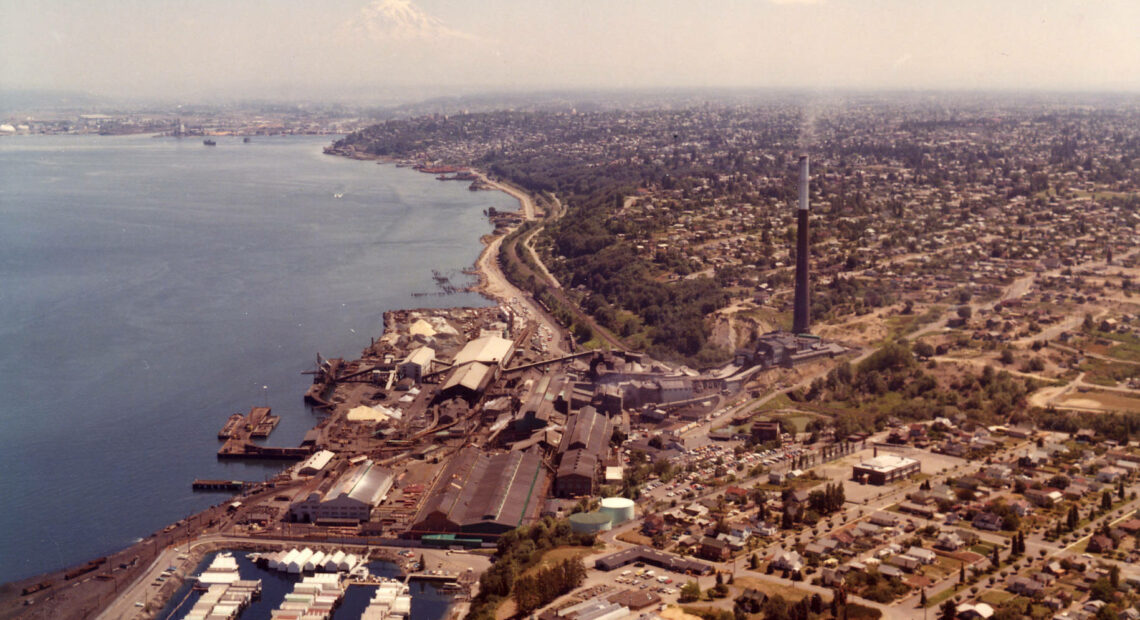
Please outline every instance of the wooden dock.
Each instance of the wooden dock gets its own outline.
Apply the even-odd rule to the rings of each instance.
[[[310,447],[267,447],[252,443],[247,440],[229,439],[219,450],[216,456],[220,459],[269,459],[292,460],[302,460],[310,456],[314,450]]]
[[[245,458],[258,459],[283,459],[298,460],[306,458],[312,451],[311,447],[288,448],[266,447],[252,443],[251,439],[268,437],[281,419],[277,416],[272,415],[270,407],[252,407],[247,415],[237,414],[232,415],[218,436],[226,441],[218,451],[218,458],[227,459]]]
[[[223,427],[218,434],[218,438],[223,440],[231,438],[239,429],[244,422],[245,416],[239,413],[236,413],[231,415]]]

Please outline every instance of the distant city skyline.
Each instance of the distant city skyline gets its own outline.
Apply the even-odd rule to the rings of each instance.
[[[1034,0],[930,2],[910,0],[625,0],[608,3],[541,0],[488,0],[476,3],[457,0],[230,0],[88,0],[0,0],[0,88],[7,90],[63,90],[120,98],[180,99],[190,101],[256,97],[395,102],[442,94],[563,89],[718,88],[1023,90],[1140,92],[1140,4],[1133,1]]]

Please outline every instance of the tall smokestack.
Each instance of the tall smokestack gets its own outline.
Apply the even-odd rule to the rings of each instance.
[[[805,155],[800,157],[799,164],[800,174],[797,237],[797,248],[795,282],[793,325],[793,334],[805,334],[809,332],[810,324],[809,281],[809,251],[808,228],[809,204],[808,196],[809,186],[809,158]]]

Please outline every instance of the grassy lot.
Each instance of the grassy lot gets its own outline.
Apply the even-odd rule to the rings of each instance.
[[[1134,398],[1125,394],[1099,391],[1094,390],[1086,393],[1075,392],[1068,394],[1057,403],[1062,406],[1079,407],[1086,407],[1099,410],[1107,410],[1133,412],[1140,412],[1140,398]]]
[[[803,412],[773,414],[766,417],[776,420],[789,427],[794,428],[797,433],[806,431],[807,426],[812,420],[821,417],[816,415]]]
[[[989,543],[981,542],[972,546],[969,550],[985,557],[989,557],[992,555],[993,545]]]
[[[751,577],[739,577],[735,581],[732,587],[739,592],[749,588],[755,589],[761,591],[770,596],[778,595],[791,602],[796,602],[805,597],[811,595],[808,591],[795,588],[791,586],[763,581],[759,579]],[[830,601],[830,597],[826,597],[825,602]]]
[[[537,563],[526,570],[522,575],[532,575],[541,569],[550,567],[558,563],[567,559],[585,557],[593,552],[593,548],[588,547],[566,546],[550,549],[541,557]]]
[[[779,394],[764,404],[754,410],[754,412],[769,412],[794,407],[795,403],[788,398],[786,394]]]
[[[929,578],[936,582],[948,576],[957,574],[960,569],[960,562],[952,558],[938,555],[934,563],[923,568],[923,575]]]
[[[651,546],[652,542],[650,538],[643,535],[633,530],[625,532],[616,537],[617,539],[622,541],[631,543],[631,544]]]
[[[1140,365],[1108,362],[1100,359],[1088,358],[1079,366],[1080,370],[1086,372],[1085,381],[1093,384],[1109,386],[1115,386],[1118,382],[1133,377],[1140,376]]]
[[[980,595],[980,600],[992,606],[996,607],[1001,604],[1016,597],[1015,594],[1002,590],[988,590]]]
[[[1095,331],[1090,335],[1094,338],[1099,338],[1112,341],[1112,345],[1108,346],[1089,344],[1086,349],[1107,356],[1129,361],[1140,362],[1140,336],[1132,334],[1123,334]]]

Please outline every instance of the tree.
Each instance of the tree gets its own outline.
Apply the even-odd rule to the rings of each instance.
[[[992,564],[996,567],[1000,566],[1000,558],[999,554],[1000,550],[998,545],[995,544],[993,548],[992,559]]]
[[[757,554],[753,553],[750,558],[749,567],[751,570],[755,570],[759,568],[759,560]]]
[[[960,562],[960,566],[959,581],[960,584],[965,582],[965,575],[964,562]]]
[[[927,596],[925,591],[925,587],[921,590],[920,599],[920,607],[926,607],[927,603]]]
[[[940,620],[955,620],[957,614],[955,601],[952,599],[948,599],[942,603],[940,607]]]
[[[967,320],[971,317],[973,312],[971,307],[966,305],[962,305],[957,308],[957,313],[958,317],[962,319]]]
[[[701,593],[700,587],[696,582],[690,581],[681,587],[680,592],[679,602],[685,603],[699,600]]]

